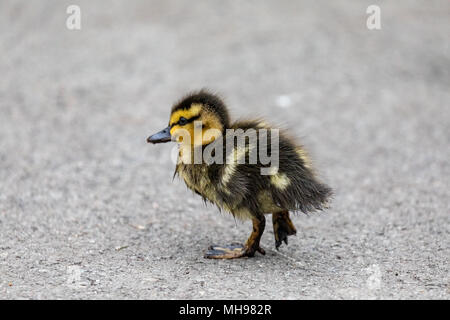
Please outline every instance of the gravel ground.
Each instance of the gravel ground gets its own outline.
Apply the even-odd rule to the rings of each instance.
[[[94,1],[0,1],[0,299],[45,299],[49,298],[90,299],[201,299],[212,298],[261,299],[376,298],[389,299],[449,299],[450,213],[450,114],[449,1],[376,1],[381,8],[382,29],[370,31],[366,28],[366,8],[374,1],[195,1]],[[335,189],[336,196],[331,209],[319,214],[293,217],[299,233],[276,253],[270,223],[261,241],[268,255],[232,261],[213,261],[202,258],[209,244],[246,240],[251,229],[248,222],[242,223],[210,206],[206,206],[178,180],[172,181],[171,145],[148,146],[144,139],[167,123],[171,104],[185,92],[206,86],[223,94],[235,117],[261,116],[288,126],[310,150],[323,179]],[[66,29],[66,7],[76,2],[82,9],[82,30]]]

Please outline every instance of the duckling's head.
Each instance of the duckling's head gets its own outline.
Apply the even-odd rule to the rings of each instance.
[[[201,90],[190,94],[184,97],[172,107],[169,123],[168,127],[153,135],[148,138],[146,142],[153,143],[160,143],[172,141],[194,145],[205,145],[214,141],[218,136],[223,135],[224,131],[230,126],[228,112],[224,103],[218,96],[205,90]]]

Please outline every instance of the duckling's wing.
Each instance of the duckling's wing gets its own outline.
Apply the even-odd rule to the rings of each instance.
[[[317,178],[306,151],[282,130],[278,130],[278,164],[271,163],[267,164],[261,162],[259,151],[257,164],[246,163],[232,166],[232,170],[227,170],[233,174],[226,175],[233,183],[232,187],[236,186],[238,191],[243,193],[241,197],[247,201],[253,210],[265,211],[270,210],[274,211],[278,208],[295,211],[310,212],[323,209],[327,207],[328,200],[332,194],[332,190]],[[259,141],[264,135],[259,134],[261,129],[271,129],[266,123],[260,120],[236,122],[233,128],[253,129],[258,132],[258,149],[265,143],[270,154],[274,155],[275,150],[269,132],[266,141]],[[261,169],[269,167],[276,170],[268,170],[271,174],[263,175]],[[248,158],[248,149],[245,154]]]
[[[300,211],[306,213],[327,208],[329,199],[332,195],[332,189],[318,179],[304,148],[282,134],[281,133],[279,144],[279,169],[277,173],[270,177],[270,187],[273,200],[279,205],[289,210]]]

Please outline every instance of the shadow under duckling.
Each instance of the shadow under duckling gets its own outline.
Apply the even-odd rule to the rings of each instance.
[[[250,120],[231,123],[226,106],[218,96],[202,89],[184,97],[172,107],[169,123],[168,127],[146,139],[149,143],[178,142],[179,152],[174,176],[178,175],[185,181],[186,185],[205,200],[211,202],[242,220],[251,219],[253,224],[252,234],[244,245],[238,244],[223,246],[211,246],[205,254],[205,258],[228,259],[254,256],[256,252],[266,253],[260,246],[260,240],[265,228],[265,214],[271,213],[277,250],[283,241],[288,244],[288,236],[296,234],[296,229],[289,216],[289,211],[301,211],[305,213],[325,209],[332,194],[331,188],[319,181],[314,172],[309,157],[301,145],[297,144],[281,130],[272,128],[262,120]]]

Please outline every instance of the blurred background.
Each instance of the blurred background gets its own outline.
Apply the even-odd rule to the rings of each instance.
[[[450,185],[449,33],[450,3],[446,1],[188,1],[7,1],[0,1],[0,272],[0,298],[258,298],[277,299],[330,298],[449,298]],[[316,215],[293,217],[299,234],[278,253],[274,251],[273,233],[269,223],[261,243],[269,252],[252,260],[211,261],[201,258],[208,244],[246,240],[250,229],[248,223],[241,223],[211,206],[206,207],[178,180],[172,181],[173,166],[169,145],[150,146],[145,143],[147,136],[167,125],[171,104],[186,92],[204,87],[223,95],[234,117],[263,117],[291,128],[310,152],[323,179],[336,190],[332,209]],[[381,30],[368,30],[366,8],[373,3],[381,8]],[[81,30],[69,30],[66,25],[68,5],[78,5],[81,10]]]

